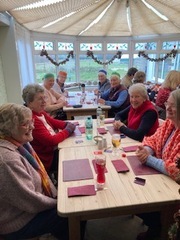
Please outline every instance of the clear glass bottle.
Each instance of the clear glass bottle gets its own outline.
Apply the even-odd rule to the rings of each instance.
[[[86,135],[86,139],[88,140],[92,140],[93,136],[93,121],[91,116],[87,117],[85,124],[86,132],[85,130]]]
[[[98,106],[96,111],[97,125],[99,128],[100,124],[100,117],[102,114],[102,108],[99,106]]]

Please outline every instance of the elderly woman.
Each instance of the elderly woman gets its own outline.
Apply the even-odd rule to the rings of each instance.
[[[145,83],[146,77],[146,76],[145,72],[142,71],[138,71],[134,74],[133,83]]]
[[[3,238],[12,240],[33,238],[43,234],[50,233],[59,239],[68,240],[68,223],[66,218],[62,218],[57,215],[57,195],[55,187],[49,178],[45,170],[43,165],[35,152],[29,143],[33,139],[32,135],[33,125],[32,113],[30,109],[24,106],[15,104],[5,104],[0,107],[0,193],[0,234]]]
[[[61,120],[54,119],[50,116],[44,110],[46,106],[46,101],[44,88],[37,84],[28,84],[23,90],[22,96],[26,106],[32,110],[34,123],[33,136],[33,140],[31,144],[37,153],[44,165],[47,171],[49,172],[57,170],[58,160],[58,151],[57,147],[58,143],[66,139],[73,133],[75,129],[75,125],[66,122]]]
[[[154,106],[149,100],[147,91],[145,86],[141,83],[136,83],[138,84],[134,84],[129,88],[130,100],[131,106],[120,112],[116,114],[115,118],[114,127],[115,129],[119,129],[121,133],[123,133],[127,136],[131,138],[136,140],[141,141],[143,140],[144,136],[150,136],[155,133],[159,125],[158,120],[158,115],[156,110]],[[126,124],[125,126],[125,122],[126,120]]]
[[[103,93],[111,87],[110,81],[107,79],[107,72],[103,69],[101,70],[99,70],[98,74],[98,78],[99,82],[98,85],[98,89],[95,89],[94,92],[96,95],[102,94]]]
[[[45,90],[46,102],[45,111],[47,112],[54,118],[62,120],[66,120],[67,118],[66,114],[63,111],[63,106],[66,106],[67,104],[67,103],[64,96],[55,91],[52,87],[53,87],[55,81],[54,76],[52,73],[48,73],[44,75],[43,80],[43,86]]]
[[[108,117],[114,117],[117,112],[126,108],[129,104],[129,96],[127,88],[122,85],[121,82],[120,78],[120,74],[116,72],[113,72],[110,79],[111,86],[108,90],[101,94],[101,98],[98,101],[98,103],[103,104],[110,106],[111,106],[111,108],[108,113]]]
[[[156,169],[164,174],[169,176],[173,179],[178,182],[180,181],[180,171],[177,166],[176,162],[180,155],[180,89],[171,92],[166,104],[166,120],[162,126],[158,128],[155,134],[149,137],[145,137],[141,147],[140,145],[136,153],[138,158],[141,163]],[[144,220],[145,224],[149,226],[148,232],[146,232],[146,236],[151,236],[155,230],[160,229],[159,224],[160,226],[160,215],[158,219],[158,213],[153,213],[151,214],[146,214],[141,216]],[[144,239],[139,236],[138,239]]]
[[[177,88],[180,84],[180,71],[172,70],[167,75],[161,87],[158,92],[156,99],[156,104],[157,106],[162,108],[165,109],[165,104],[171,92]]]

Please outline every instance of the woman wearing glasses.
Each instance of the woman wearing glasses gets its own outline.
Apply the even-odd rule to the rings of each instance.
[[[2,235],[4,239],[12,240],[33,238],[43,234],[50,233],[59,239],[68,240],[68,222],[66,218],[62,218],[57,215],[57,194],[56,190],[39,158],[29,143],[29,142],[33,140],[32,133],[34,126],[33,127],[32,113],[30,109],[22,105],[12,104],[11,103],[0,106],[0,213],[0,235]]]

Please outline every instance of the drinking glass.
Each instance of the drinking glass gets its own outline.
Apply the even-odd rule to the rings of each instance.
[[[95,158],[96,162],[97,178],[97,189],[103,189],[103,187],[105,183],[105,172],[106,160],[106,156],[103,154],[97,154]]]
[[[113,134],[112,137],[112,142],[113,148],[112,155],[114,156],[118,156],[119,152],[120,142],[121,144],[121,139],[120,134]]]

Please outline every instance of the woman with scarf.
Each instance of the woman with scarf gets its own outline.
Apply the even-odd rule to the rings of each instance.
[[[121,82],[120,78],[120,74],[116,72],[113,72],[110,79],[111,87],[110,89],[101,94],[100,98],[98,101],[98,103],[106,105],[111,106],[111,108],[108,113],[108,117],[115,117],[115,114],[120,111],[124,109],[130,104],[129,101],[129,96],[127,88],[122,85]]]
[[[0,194],[0,234],[5,239],[13,240],[33,238],[48,233],[50,233],[59,239],[68,240],[68,222],[66,218],[62,218],[57,215],[57,193],[53,184],[48,176],[44,167],[39,158],[29,143],[33,139],[32,135],[33,125],[32,113],[30,109],[21,105],[8,103],[10,104],[5,104],[0,107]]]
[[[114,127],[115,129],[119,129],[121,133],[122,133],[131,138],[136,140],[141,141],[143,140],[144,136],[150,136],[155,133],[159,125],[158,120],[158,114],[154,106],[149,100],[148,94],[145,86],[141,83],[136,83],[129,88],[130,100],[131,106],[120,112],[116,114],[115,118]]]
[[[142,143],[142,147],[140,145],[137,151],[136,154],[138,158],[141,163],[151,167],[166,175],[170,177],[174,180],[179,183],[180,181],[180,171],[177,165],[177,161],[180,156],[180,88],[171,92],[169,97],[166,103],[166,119],[164,123],[157,130],[154,135],[149,137],[145,137]],[[147,213],[139,216],[143,218],[145,224],[149,227],[148,231],[139,235],[137,239],[139,240],[148,239],[154,239],[154,234],[158,235],[160,232],[160,213]]]

